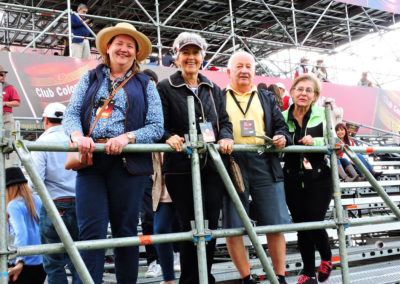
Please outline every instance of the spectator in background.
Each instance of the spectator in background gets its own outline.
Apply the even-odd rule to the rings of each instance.
[[[263,90],[268,90],[268,86],[264,83],[260,83],[257,85],[257,89],[258,91]]]
[[[5,130],[9,132],[10,135],[14,125],[13,111],[13,108],[16,107],[20,106],[20,98],[17,92],[13,86],[6,83],[5,79],[8,72],[0,65],[0,83],[3,84],[3,119]]]
[[[172,54],[171,50],[167,50],[167,51],[162,58],[162,65],[168,67],[174,67],[175,59]]]
[[[7,222],[10,235],[14,235],[14,246],[40,245],[39,222],[39,213],[41,209],[42,203],[39,197],[31,191],[27,184],[27,181],[22,171],[19,167],[6,168],[6,192]],[[30,256],[21,256],[16,258],[8,269],[8,273],[9,283],[28,284],[40,284],[45,282],[46,274],[43,268],[41,255],[34,255]],[[8,274],[4,273],[5,278]]]
[[[72,38],[71,53],[72,57],[85,58],[90,58],[90,45],[88,39],[78,38]],[[90,36],[90,32],[75,14],[71,14],[71,23],[72,31],[73,35],[77,36],[86,37]],[[79,4],[77,10],[78,14],[87,14],[89,8],[84,4]],[[87,19],[83,16],[81,16],[82,20],[90,27],[93,25],[90,19]]]
[[[149,58],[150,62],[146,65],[158,66],[159,65],[159,61],[158,57],[154,56],[149,56]]]
[[[273,94],[276,100],[277,104],[281,111],[283,111],[283,103],[281,95],[280,89],[276,84],[272,84],[266,89],[269,91]]]
[[[71,236],[74,241],[78,241],[78,230],[75,205],[75,186],[76,172],[74,171],[65,169],[66,152],[50,152],[36,151],[32,153],[32,159],[37,170],[47,189]],[[37,140],[39,142],[62,142],[66,143],[71,142],[69,138],[64,132],[63,126],[61,124],[66,107],[60,103],[51,103],[45,107],[43,114],[43,124],[45,131]],[[43,254],[43,260],[44,268],[48,276],[47,282],[51,284],[68,283],[65,267],[67,265],[73,276],[73,284],[77,283],[79,277],[67,253],[60,253],[58,254]],[[61,241],[44,207],[40,211],[40,220],[39,224],[41,240],[42,244],[60,243]]]
[[[283,105],[283,111],[284,111],[289,108],[289,107],[291,103],[291,97],[287,94],[284,83],[279,82],[275,84],[275,85],[279,87]]]
[[[309,61],[308,58],[304,57],[303,56],[300,60],[300,65],[296,67],[295,72],[294,79],[295,79],[300,76],[309,72],[309,71],[307,67]]]
[[[69,43],[69,39],[64,37],[63,40],[64,47],[62,52],[62,56],[69,56],[70,54]]]
[[[357,85],[359,86],[368,87],[372,87],[372,82],[367,78],[368,72],[364,72],[363,71],[362,76],[360,80]]]
[[[323,65],[323,61],[322,59],[318,59],[316,63],[317,63],[317,65],[313,67],[312,72],[313,73],[315,74],[317,78],[321,80],[321,82],[329,82],[328,77],[328,75],[326,69]]]

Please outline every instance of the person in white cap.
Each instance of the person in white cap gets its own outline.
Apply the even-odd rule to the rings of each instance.
[[[5,79],[8,72],[0,64],[0,83],[3,84],[3,121],[5,128],[6,131],[11,131],[13,127],[14,123],[13,114],[12,115],[12,110],[14,107],[18,107],[20,104],[20,98],[17,92],[13,86],[9,84],[6,83]]]
[[[66,152],[50,152],[34,151],[32,154],[32,159],[37,170],[57,208],[64,222],[70,233],[73,240],[78,240],[78,231],[75,206],[75,186],[76,172],[65,170]],[[71,140],[65,133],[61,123],[65,112],[66,106],[60,103],[50,103],[45,107],[42,117],[45,131],[37,140],[37,142],[50,142],[67,143]],[[43,255],[43,264],[48,277],[48,284],[68,283],[65,267],[67,265],[73,276],[73,283],[77,283],[79,277],[67,253],[60,253],[58,254],[47,254]],[[61,241],[44,207],[40,209],[40,219],[39,223],[40,235],[42,244],[56,243],[60,243]]]
[[[279,82],[274,84],[279,87],[281,96],[282,97],[283,107],[283,111],[285,111],[290,106],[291,102],[290,103],[291,97],[287,94],[284,83]]]
[[[300,76],[304,74],[309,73],[308,67],[307,67],[309,60],[308,58],[304,57],[303,56],[300,60],[300,65],[296,67],[295,72],[294,79],[295,79]]]

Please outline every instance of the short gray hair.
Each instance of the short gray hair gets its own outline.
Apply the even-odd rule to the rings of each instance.
[[[185,32],[181,32],[174,41],[173,46],[173,50],[177,57],[179,53],[179,46],[181,42],[193,40],[199,42],[201,45],[202,46],[201,53],[204,59],[206,51],[208,45],[206,41],[203,37],[196,33]]]
[[[245,51],[235,51],[231,56],[228,61],[227,68],[231,70],[232,70],[232,65],[233,59],[237,56],[242,55],[250,57],[252,61],[252,68],[254,72],[255,70],[255,61],[254,56],[249,53]]]
[[[77,11],[84,9],[88,9],[87,5],[82,3],[80,3],[77,8]]]

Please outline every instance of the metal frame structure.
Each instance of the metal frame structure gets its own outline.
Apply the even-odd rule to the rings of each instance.
[[[337,146],[330,114],[330,105],[326,106],[327,125],[329,136],[329,146],[292,146],[285,148],[282,152],[304,152],[325,153],[331,156],[332,177],[334,184],[335,220],[319,222],[295,223],[296,224],[253,227],[247,215],[218,152],[218,146],[211,144],[204,144],[202,139],[198,137],[195,122],[194,102],[193,97],[188,97],[189,113],[189,131],[183,150],[191,157],[194,197],[195,218],[192,231],[186,232],[151,236],[150,240],[154,244],[179,241],[194,241],[197,245],[200,283],[208,283],[205,249],[205,243],[212,238],[235,236],[247,234],[252,242],[255,249],[270,282],[274,284],[278,283],[272,268],[258,239],[256,234],[307,230],[321,228],[332,228],[337,229],[343,283],[349,284],[349,274],[345,234],[345,229],[351,226],[398,221],[400,217],[400,211],[354,153],[371,151],[364,147],[346,147],[344,150],[356,164],[376,190],[378,194],[393,211],[394,216],[363,218],[352,220],[346,218],[342,207],[337,168],[336,151],[342,149]],[[77,268],[79,274],[84,283],[93,283],[88,271],[79,254],[78,249],[84,250],[128,246],[134,246],[148,244],[149,236],[145,236],[73,242],[58,212],[32,162],[29,150],[34,151],[77,151],[77,147],[68,147],[61,143],[46,143],[32,142],[28,143],[21,140],[14,141],[13,146],[32,181],[63,243],[17,247],[7,247],[5,198],[4,165],[4,150],[9,151],[9,142],[4,136],[4,127],[0,115],[0,122],[3,130],[0,134],[3,142],[0,157],[0,206],[4,209],[0,211],[0,284],[7,284],[7,259],[27,255],[56,253],[66,251]],[[244,225],[245,229],[208,230],[207,221],[203,219],[199,157],[199,150],[209,152]],[[124,148],[124,152],[169,152],[173,151],[167,144],[129,145]],[[233,151],[274,152],[281,152],[276,149],[268,149],[264,146],[236,145]],[[400,147],[375,148],[375,152],[391,152],[400,153]],[[106,150],[104,144],[96,144],[95,152],[100,152]]]
[[[308,0],[304,1],[282,0],[237,0],[198,0],[194,1],[180,0],[171,1],[165,0],[109,0],[105,1],[89,0],[87,4],[91,13],[85,16],[94,20],[93,30],[97,32],[111,22],[128,21],[151,38],[155,52],[161,57],[164,50],[170,47],[177,34],[183,31],[199,32],[206,38],[209,44],[207,55],[208,65],[225,66],[231,53],[239,48],[247,48],[257,59],[257,74],[289,78],[297,62],[291,62],[289,57],[288,67],[280,62],[261,61],[270,55],[280,50],[293,48],[305,51],[317,51],[332,55],[338,46],[353,41],[374,31],[381,33],[391,30],[388,26],[399,21],[400,15],[378,10],[365,8],[329,0]],[[0,26],[0,42],[9,45],[49,49],[61,49],[60,38],[68,36],[71,43],[70,15],[78,4],[79,0],[56,1],[52,0],[26,0],[18,2],[14,0],[8,0],[0,2],[0,10],[4,11]],[[273,71],[267,66],[271,63],[280,67]],[[231,40],[233,44],[227,44]]]

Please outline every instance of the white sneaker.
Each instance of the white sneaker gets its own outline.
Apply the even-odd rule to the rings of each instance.
[[[180,258],[180,253],[178,252],[175,253],[174,251],[174,270],[175,272],[179,272],[181,271]]]
[[[156,259],[155,261],[151,262],[146,273],[145,272],[145,277],[148,278],[152,278],[161,276],[162,274],[161,266],[158,264],[157,263]]]

